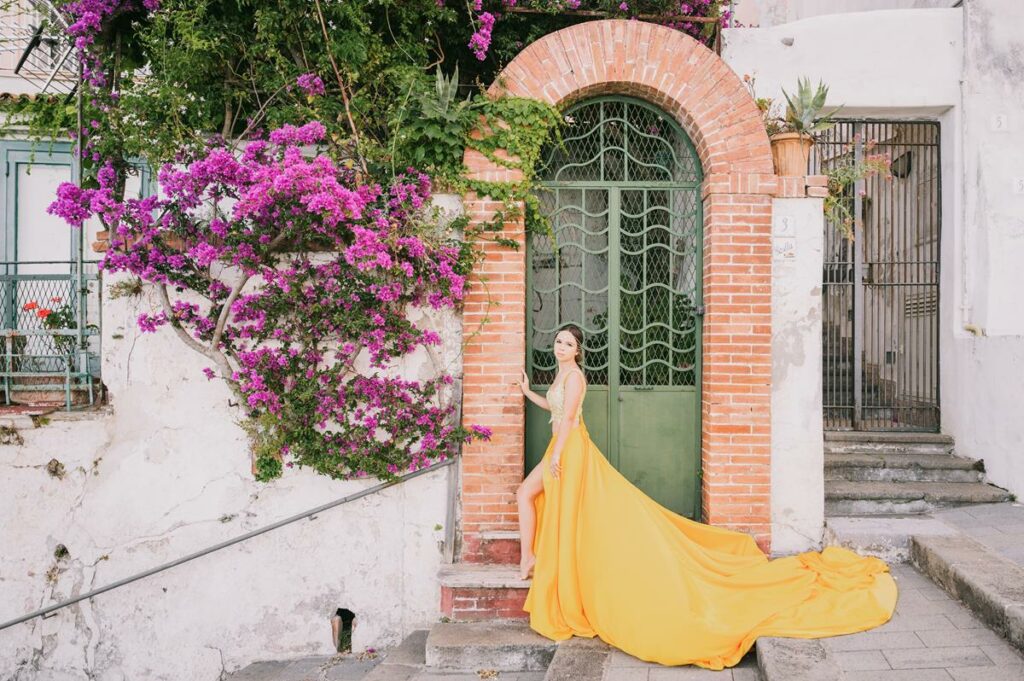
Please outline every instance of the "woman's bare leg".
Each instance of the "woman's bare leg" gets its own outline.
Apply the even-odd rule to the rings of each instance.
[[[543,489],[543,475],[542,464],[538,464],[530,473],[519,487],[517,491],[518,510],[521,548],[520,577],[525,580],[529,575],[536,560],[532,550],[536,523],[536,515],[533,500]]]

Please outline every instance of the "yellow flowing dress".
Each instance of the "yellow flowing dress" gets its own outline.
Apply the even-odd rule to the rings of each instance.
[[[737,664],[760,636],[815,638],[858,632],[881,625],[891,618],[897,599],[897,588],[885,562],[837,546],[769,560],[748,534],[693,521],[660,505],[631,483],[612,466],[591,439],[579,411],[563,448],[559,479],[553,478],[548,465],[556,437],[551,438],[543,458],[543,492],[535,497],[534,575],[523,609],[530,614],[530,628],[553,640],[598,636],[607,643],[642,660],[669,665],[691,664],[717,671]],[[556,385],[547,393],[554,420],[562,418],[564,387]]]

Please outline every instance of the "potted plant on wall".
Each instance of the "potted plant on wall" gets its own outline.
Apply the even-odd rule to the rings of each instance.
[[[769,98],[758,98],[753,94],[754,78],[745,74],[744,79],[761,113],[770,140],[776,175],[801,176],[806,174],[810,150],[815,141],[815,134],[835,126],[831,118],[838,108],[826,114],[821,113],[829,88],[819,81],[818,87],[813,89],[808,78],[799,78],[796,96],[792,97],[783,89],[787,104],[784,115],[780,116],[773,109],[773,100]]]

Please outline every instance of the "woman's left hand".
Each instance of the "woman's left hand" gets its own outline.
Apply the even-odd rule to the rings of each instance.
[[[560,460],[560,454],[555,454],[557,455],[552,456],[549,466],[552,476],[556,479],[558,479],[560,474],[561,469]]]

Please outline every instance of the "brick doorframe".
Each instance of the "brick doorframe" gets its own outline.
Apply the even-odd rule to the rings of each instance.
[[[704,319],[701,446],[703,522],[749,532],[766,553],[770,548],[771,198],[786,185],[774,173],[769,141],[755,104],[738,76],[713,52],[681,32],[641,21],[604,20],[579,24],[548,35],[530,45],[507,66],[491,89],[495,92],[538,99],[560,105],[603,94],[631,95],[657,105],[677,120],[693,141],[703,166],[704,250],[703,279],[706,314]],[[519,561],[516,489],[524,474],[525,401],[513,384],[525,362],[525,244],[523,223],[505,223],[503,236],[519,243],[519,250],[488,244],[477,274],[486,283],[474,282],[467,297],[462,325],[465,338],[463,416],[465,423],[488,425],[494,433],[491,441],[465,447],[461,464],[461,562],[506,563]],[[474,177],[490,180],[512,179],[511,171],[470,150],[464,159]],[[499,206],[487,197],[465,196],[466,212],[472,222],[490,219]]]

